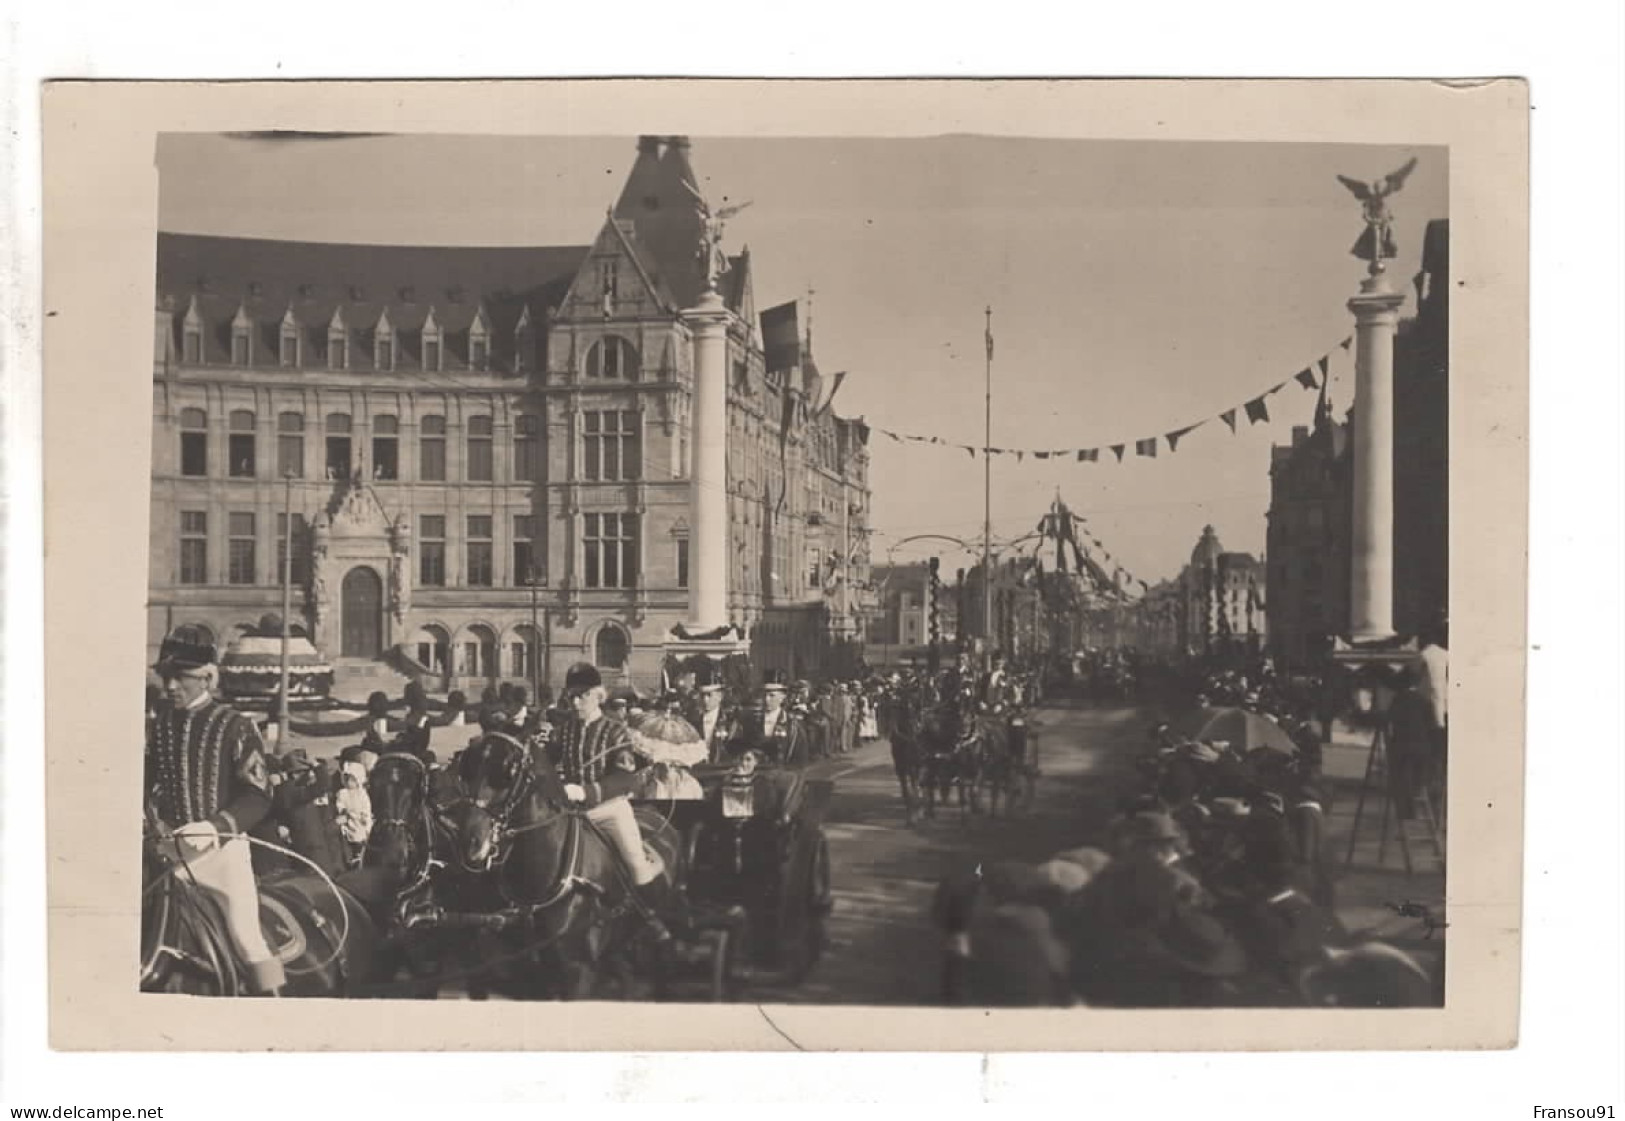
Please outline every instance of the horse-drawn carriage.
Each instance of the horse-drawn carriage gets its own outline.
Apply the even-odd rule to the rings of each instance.
[[[802,768],[770,765],[742,775],[725,768],[704,766],[694,769],[705,795],[699,800],[640,803],[640,813],[665,815],[685,840],[683,890],[699,942],[677,947],[680,958],[709,950],[713,999],[722,999],[741,983],[767,972],[793,984],[805,976],[821,955],[825,938],[824,921],[832,905],[830,863],[823,823],[833,788],[830,781],[810,778]]]

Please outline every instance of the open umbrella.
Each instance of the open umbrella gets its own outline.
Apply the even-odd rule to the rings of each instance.
[[[1201,742],[1225,742],[1238,753],[1244,755],[1261,748],[1292,756],[1297,755],[1297,747],[1285,729],[1265,716],[1240,708],[1203,708],[1181,723],[1181,730],[1189,739]]]
[[[689,800],[704,798],[703,789],[687,768],[708,758],[708,749],[703,737],[693,726],[681,717],[663,711],[653,711],[641,715],[633,720],[629,728],[630,736],[636,749],[650,758],[654,764],[643,772],[644,779],[636,795],[644,798]]]

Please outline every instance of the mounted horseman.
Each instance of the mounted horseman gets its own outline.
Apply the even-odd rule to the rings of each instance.
[[[547,759],[556,769],[569,799],[586,807],[586,818],[610,841],[630,876],[633,894],[656,941],[669,941],[672,935],[661,915],[676,919],[680,912],[673,887],[660,865],[648,856],[629,798],[638,785],[638,772],[653,762],[638,751],[625,724],[604,714],[602,706],[607,694],[597,668],[580,662],[566,673],[565,694],[572,713],[559,725],[548,730],[544,750]]]
[[[146,753],[146,812],[158,851],[221,908],[231,948],[241,962],[254,993],[278,996],[286,979],[282,962],[272,952],[261,929],[258,893],[247,835],[259,828],[272,809],[272,788],[264,745],[252,719],[215,699],[213,692],[218,683],[218,658],[213,644],[197,627],[182,626],[162,642],[155,671],[163,683],[164,698],[155,711]]]

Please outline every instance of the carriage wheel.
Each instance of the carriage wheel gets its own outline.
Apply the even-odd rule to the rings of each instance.
[[[814,852],[811,876],[811,896],[813,910],[819,914],[828,914],[833,908],[832,873],[827,837],[821,832]]]

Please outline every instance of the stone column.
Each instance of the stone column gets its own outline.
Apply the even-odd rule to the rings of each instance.
[[[1362,282],[1361,293],[1347,304],[1356,317],[1356,382],[1354,406],[1353,489],[1353,526],[1350,613],[1350,638],[1357,643],[1393,638],[1394,483],[1393,402],[1393,356],[1400,309],[1406,297],[1390,287],[1386,273],[1378,272]]]
[[[728,624],[727,596],[728,554],[728,504],[726,469],[727,422],[727,326],[729,314],[718,293],[709,290],[695,307],[684,314],[694,333],[694,382],[692,419],[690,488],[689,625],[694,632],[711,630]]]

